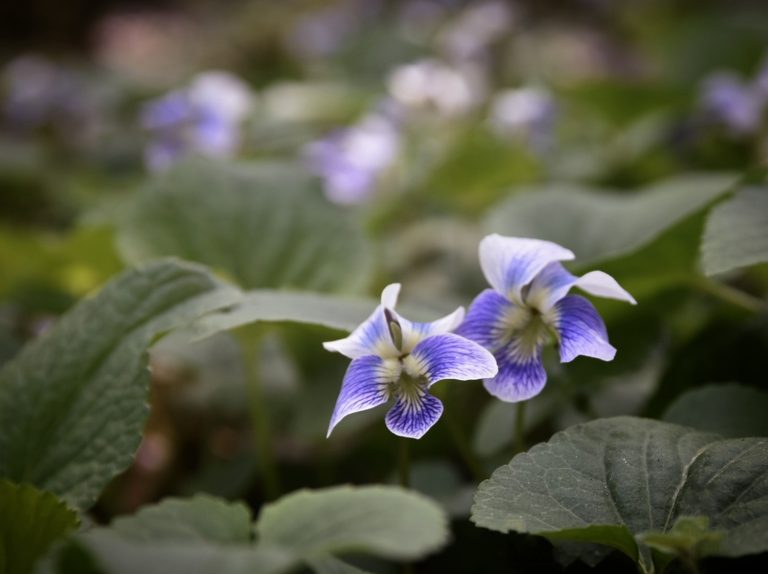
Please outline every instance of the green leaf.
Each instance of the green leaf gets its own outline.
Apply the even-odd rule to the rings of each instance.
[[[308,292],[284,292],[272,290],[256,290],[245,293],[242,300],[232,307],[203,316],[191,325],[187,335],[193,341],[201,340],[223,331],[233,329],[256,322],[291,322],[316,325],[344,331],[352,331],[370,315],[380,302],[372,299],[346,297]],[[440,312],[406,304],[398,309],[412,320],[433,320]]]
[[[86,549],[103,571],[109,574],[126,574],[136,572],[161,574],[169,572],[234,574],[256,572],[267,574],[276,574],[287,571],[296,561],[295,557],[281,549],[254,545],[250,510],[242,503],[232,503],[204,495],[199,495],[189,499],[167,499],[156,505],[144,508],[132,516],[116,519],[109,527],[99,528],[77,536],[73,544]]]
[[[709,519],[705,517],[698,517],[680,516],[668,532],[650,531],[637,535],[638,540],[650,547],[661,552],[698,559],[711,554],[715,554],[724,535],[723,531],[714,531],[709,528]]]
[[[358,568],[331,556],[323,556],[309,559],[307,561],[316,574],[369,574],[368,572]]]
[[[736,556],[768,550],[768,510],[764,503],[768,493],[768,440],[755,438],[723,440],[719,436],[668,423],[630,417],[616,417],[574,426],[553,436],[547,443],[540,444],[495,471],[491,478],[479,486],[471,519],[479,526],[503,532],[515,531],[542,535],[552,538],[604,544],[620,550],[640,563],[644,571],[652,570],[650,549],[644,545],[637,546],[635,535],[651,531],[669,533],[681,516],[700,516],[709,518],[712,530],[723,530],[724,536],[717,553],[721,555]]]
[[[768,419],[765,415],[768,410],[768,393],[757,389],[736,384],[717,384],[694,389],[683,394],[670,405],[663,417],[664,421],[691,427],[704,431],[717,433],[728,438],[768,436]]]
[[[41,491],[27,484],[18,485],[6,480],[0,480],[0,558],[0,574],[26,574],[32,571],[37,560],[44,555],[54,541],[76,528],[79,523],[78,515],[52,493]]]
[[[352,291],[366,284],[371,261],[367,241],[352,213],[326,201],[315,181],[296,166],[285,164],[230,165],[202,161],[198,163],[186,163],[167,174],[149,182],[139,195],[135,204],[118,220],[118,244],[122,255],[130,262],[141,262],[161,256],[172,255],[204,263],[227,273],[247,288],[291,287],[322,291],[339,290]]]
[[[27,482],[57,494],[76,507],[89,507],[109,480],[128,466],[139,443],[148,411],[147,400],[149,379],[146,350],[157,337],[210,311],[231,304],[240,297],[238,291],[219,282],[201,267],[170,261],[164,261],[121,274],[94,297],[86,299],[61,318],[51,331],[28,345],[0,371],[0,475],[19,482]]]
[[[768,188],[758,188],[754,187],[740,190],[731,198],[716,206],[709,215],[705,229],[702,245],[702,259],[704,270],[708,276],[759,263],[768,262]]]
[[[732,175],[706,175],[678,177],[632,193],[609,193],[564,183],[526,190],[503,201],[490,210],[485,225],[488,231],[511,236],[532,237],[554,241],[570,249],[576,254],[578,265],[614,258],[634,252],[680,221],[700,210],[729,189],[735,183]]]
[[[270,290],[248,291],[241,302],[234,306],[202,317],[191,326],[189,336],[194,340],[201,340],[222,331],[232,329],[255,322],[295,322],[307,324],[313,324],[346,331],[351,331],[361,323],[375,309],[379,302],[369,299],[355,299],[317,293],[285,292]]]
[[[313,491],[299,491],[264,507],[257,523],[257,532],[260,542],[289,549],[307,557],[343,552],[363,552],[388,558],[408,560],[420,558],[440,548],[448,539],[447,517],[440,507],[422,495],[394,487],[354,487],[346,486]]]
[[[173,498],[164,500],[159,504],[141,509],[133,516],[118,518],[110,525],[110,529],[125,538],[141,542],[166,541],[193,541],[197,540],[223,544],[251,543],[252,537],[251,512],[243,503],[231,503],[206,495],[198,495],[190,499]]]

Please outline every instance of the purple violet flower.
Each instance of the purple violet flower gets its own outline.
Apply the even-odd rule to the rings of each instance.
[[[535,153],[542,153],[551,147],[554,137],[555,124],[557,117],[557,106],[551,94],[542,88],[532,87],[517,88],[498,93],[492,104],[489,119],[490,124],[493,130],[503,137],[521,140],[527,143]]]
[[[150,171],[163,171],[188,154],[197,153],[210,157],[221,158],[233,157],[240,145],[241,125],[252,109],[253,97],[251,91],[240,79],[226,72],[207,72],[197,76],[188,88],[171,92],[146,104],[141,111],[141,125],[152,134],[152,140],[145,149],[145,162]]]
[[[375,112],[365,117],[355,125],[335,131],[323,139],[310,143],[303,152],[310,170],[323,178],[326,196],[333,202],[341,204],[356,204],[364,202],[375,190],[382,173],[394,163],[400,148],[400,134],[395,121],[386,114]]]
[[[345,339],[324,343],[326,350],[338,352],[353,359],[345,375],[337,402],[331,418],[328,433],[347,415],[376,407],[394,399],[395,403],[386,415],[385,422],[390,431],[398,436],[419,439],[437,422],[443,411],[442,402],[430,394],[429,387],[444,379],[471,380],[495,376],[497,369],[493,356],[478,344],[450,332],[460,324],[464,316],[464,309],[460,307],[450,315],[430,323],[415,323],[404,318],[394,311],[400,288],[400,284],[391,284],[383,290],[380,304],[368,318]]]
[[[483,346],[495,355],[499,370],[495,376],[484,381],[485,388],[493,395],[504,401],[517,402],[532,398],[541,392],[547,380],[541,357],[543,345],[553,338],[558,345],[561,362],[569,362],[581,355],[609,361],[615,357],[616,349],[609,343],[605,325],[594,306],[584,297],[567,294],[575,286],[593,295],[621,300],[635,304],[635,300],[611,276],[599,271],[592,271],[579,278],[568,272],[559,262],[575,258],[571,251],[551,242],[534,239],[507,237],[494,234],[486,237],[480,242],[479,253],[482,270],[493,289],[487,289],[476,297],[457,333]]]
[[[715,120],[725,125],[733,135],[738,136],[753,134],[759,127],[763,111],[764,98],[756,86],[745,83],[735,75],[727,72],[720,72],[711,76],[704,82],[702,96],[702,106],[705,112],[711,114]]]

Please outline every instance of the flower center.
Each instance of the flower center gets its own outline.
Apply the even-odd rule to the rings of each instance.
[[[527,357],[535,353],[538,347],[548,342],[556,333],[552,326],[552,322],[548,313],[542,313],[534,307],[524,306],[513,306],[507,312],[498,326],[498,333],[499,349],[504,348],[512,344]]]

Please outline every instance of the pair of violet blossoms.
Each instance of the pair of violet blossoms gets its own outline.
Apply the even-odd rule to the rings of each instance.
[[[437,422],[443,411],[442,402],[428,392],[431,386],[444,379],[468,380],[483,379],[485,388],[493,395],[506,402],[524,401],[539,394],[547,381],[541,355],[543,346],[553,338],[557,343],[561,362],[566,363],[581,355],[611,361],[617,350],[609,343],[605,325],[594,306],[582,296],[568,294],[574,286],[590,294],[635,303],[634,298],[606,273],[597,270],[576,278],[560,264],[575,257],[571,251],[552,242],[534,239],[507,237],[494,234],[484,238],[479,245],[480,266],[491,288],[485,290],[474,299],[466,316],[462,306],[446,317],[430,323],[411,322],[394,311],[400,284],[389,284],[382,292],[381,303],[368,318],[345,339],[324,343],[325,348],[351,358],[330,423],[328,435],[346,415],[376,407],[394,399],[394,405],[386,415],[385,424],[395,435],[419,439]]]

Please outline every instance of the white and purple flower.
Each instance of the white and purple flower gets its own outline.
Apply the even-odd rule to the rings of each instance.
[[[759,87],[759,83],[753,84],[744,81],[734,74],[727,72],[718,72],[707,78],[703,85],[701,99],[701,105],[705,113],[710,114],[714,120],[722,124],[735,136],[743,136],[755,133],[760,127],[765,98]]]
[[[543,345],[554,338],[558,346],[561,362],[569,362],[578,356],[587,356],[607,361],[614,359],[616,349],[609,343],[605,324],[592,304],[582,296],[568,294],[573,286],[593,295],[635,303],[634,299],[609,275],[596,270],[576,278],[559,262],[575,258],[571,251],[549,241],[509,237],[494,234],[483,238],[479,250],[482,271],[493,289],[487,289],[476,297],[457,333],[478,343],[493,353],[498,364],[498,374],[484,381],[485,388],[502,401],[517,402],[532,398],[542,390],[547,380],[541,357]]]
[[[443,411],[442,402],[430,394],[429,389],[435,383],[443,379],[471,380],[492,377],[497,373],[496,363],[492,355],[478,344],[451,332],[463,321],[464,309],[460,307],[450,315],[430,323],[418,323],[407,320],[394,311],[400,284],[391,284],[383,290],[380,304],[369,317],[345,339],[324,343],[326,350],[338,352],[352,359],[345,375],[337,402],[331,418],[328,433],[347,415],[376,407],[394,399],[395,403],[386,416],[385,422],[390,431],[398,436],[419,439],[437,422]]]
[[[364,203],[376,190],[383,173],[395,163],[401,147],[401,135],[396,121],[389,112],[375,111],[365,116],[355,125],[334,131],[324,138],[308,144],[304,151],[304,156],[310,170],[323,178],[325,195],[335,203],[347,205]]]
[[[214,158],[227,158],[234,155],[240,144],[242,124],[252,109],[253,96],[247,85],[234,75],[219,71],[200,73],[186,89],[176,90],[146,104],[142,110],[141,119],[142,126],[151,133],[152,139],[145,151],[145,162],[151,171],[163,171],[188,154],[195,153]]]
[[[531,86],[506,90],[497,94],[492,103],[489,115],[489,122],[492,129],[502,137],[521,141],[529,145],[532,151],[536,153],[543,153],[551,147],[554,141],[555,127],[558,113],[558,107],[551,93],[544,88]]]

